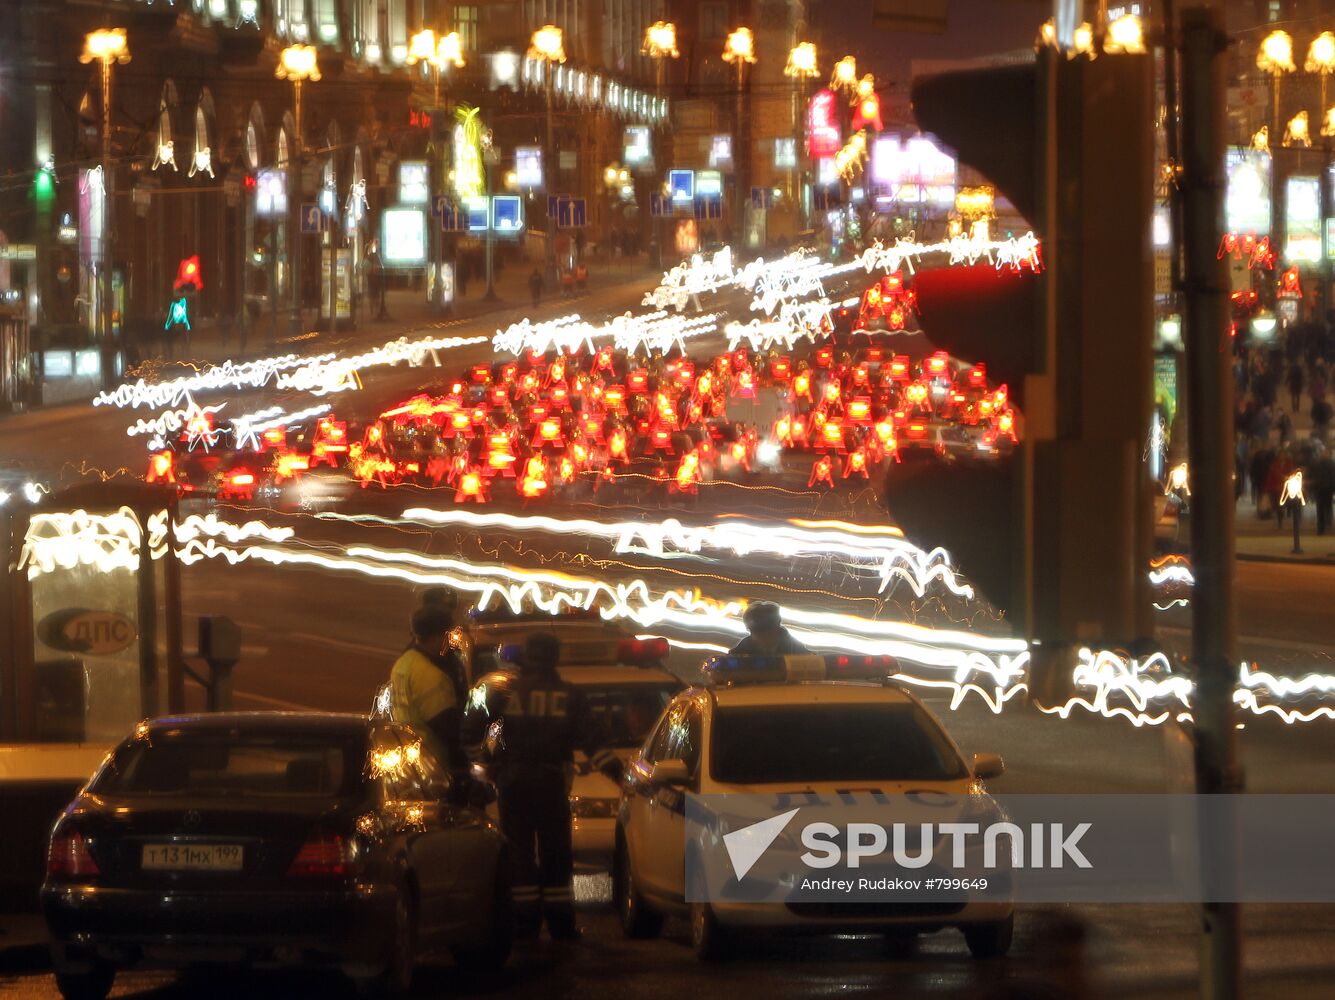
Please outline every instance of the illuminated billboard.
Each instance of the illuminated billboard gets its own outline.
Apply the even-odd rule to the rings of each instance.
[[[1271,159],[1269,153],[1240,147],[1230,147],[1226,155],[1227,186],[1225,203],[1226,227],[1229,232],[1244,234],[1269,235],[1271,231]]]
[[[892,201],[911,204],[925,204],[954,207],[957,172],[956,160],[927,137],[915,136],[905,140],[897,135],[878,136],[873,145],[871,159],[871,176],[874,182],[887,189]]]
[[[404,205],[426,205],[430,203],[430,187],[429,164],[424,161],[402,161],[399,166],[399,202]]]
[[[808,105],[807,124],[807,138],[809,154],[813,158],[832,156],[842,147],[842,137],[839,125],[837,96],[832,90],[822,89],[812,96]]]
[[[624,144],[623,159],[626,164],[632,166],[638,166],[652,162],[652,152],[649,126],[639,125],[633,125],[625,127],[624,134]]]
[[[392,207],[385,210],[382,216],[382,260],[385,266],[396,267],[424,266],[427,255],[427,233],[426,212],[419,208],[405,207]]]
[[[542,188],[544,181],[543,174],[542,151],[541,147],[517,147],[515,151],[516,173],[516,180],[519,188]]]
[[[1292,176],[1287,179],[1285,189],[1285,204],[1286,236],[1284,246],[1284,258],[1287,263],[1319,263],[1322,255],[1322,231],[1320,211],[1320,182],[1317,176]]]

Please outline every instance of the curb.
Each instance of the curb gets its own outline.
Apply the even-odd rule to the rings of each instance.
[[[1275,555],[1252,553],[1239,553],[1235,552],[1235,561],[1258,562],[1280,564],[1300,564],[1335,565],[1335,555],[1318,555],[1296,554]]]

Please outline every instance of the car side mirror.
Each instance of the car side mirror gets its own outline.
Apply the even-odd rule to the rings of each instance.
[[[654,764],[650,774],[650,782],[655,785],[670,786],[681,786],[689,784],[691,778],[688,766],[684,760],[678,759],[660,760]]]
[[[984,780],[1001,776],[1005,769],[1004,760],[999,754],[991,753],[974,753],[972,760],[972,769],[975,777]]]

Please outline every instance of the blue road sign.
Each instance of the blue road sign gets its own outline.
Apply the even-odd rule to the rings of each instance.
[[[318,234],[322,231],[323,223],[323,216],[319,206],[314,203],[302,203],[301,208],[301,230],[303,234]]]
[[[469,232],[485,232],[489,227],[489,200],[485,197],[467,198],[466,209],[467,228]]]
[[[506,195],[492,196],[491,218],[493,230],[501,235],[517,235],[523,231],[524,227],[522,208],[522,199],[518,196]]]
[[[461,232],[467,230],[467,216],[460,208],[451,202],[447,201],[439,215],[441,230],[445,232]]]
[[[586,199],[582,198],[572,199],[571,218],[571,226],[575,228],[581,228],[587,226],[587,208]]]
[[[696,199],[693,203],[694,217],[698,220],[717,220],[722,218],[722,197],[710,198]]]
[[[671,209],[664,195],[658,192],[653,192],[650,196],[650,202],[651,216],[656,217],[660,217],[671,214]]]
[[[447,195],[441,194],[436,194],[432,199],[431,212],[433,216],[441,216],[444,212],[449,204],[449,199]]]
[[[560,197],[557,195],[548,195],[547,202],[547,214],[548,218],[558,218],[559,204]]]
[[[688,202],[694,199],[695,193],[695,174],[694,170],[674,169],[668,172],[668,185],[674,202]]]
[[[572,224],[572,212],[573,198],[563,194],[558,200],[557,211],[557,224],[559,228],[569,228]]]

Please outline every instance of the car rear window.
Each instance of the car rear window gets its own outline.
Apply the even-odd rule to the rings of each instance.
[[[736,784],[955,780],[966,776],[965,766],[936,723],[919,705],[908,703],[868,705],[813,704],[809,705],[719,707],[713,715],[711,769],[714,780]]]
[[[92,788],[93,792],[118,795],[221,795],[340,798],[356,794],[366,757],[365,746],[346,736],[250,734],[231,732],[188,733],[176,732],[138,740],[121,748]]]

